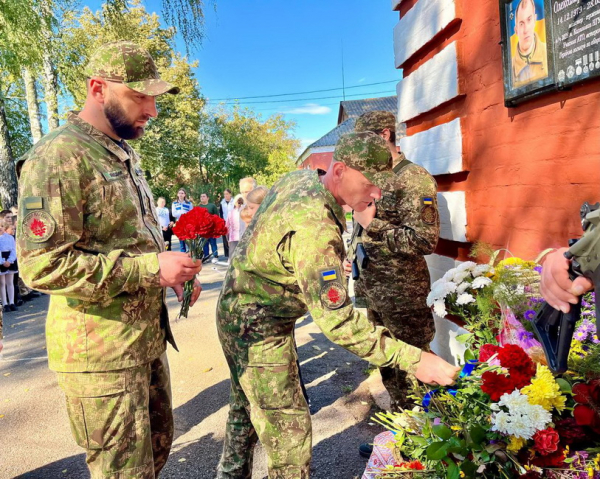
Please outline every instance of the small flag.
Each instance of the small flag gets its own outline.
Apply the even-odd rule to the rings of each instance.
[[[322,279],[325,281],[329,281],[337,279],[337,275],[335,270],[328,270],[330,271],[326,271],[322,272]]]
[[[432,205],[433,203],[433,198],[431,197],[423,197],[423,199],[422,200],[424,205]]]

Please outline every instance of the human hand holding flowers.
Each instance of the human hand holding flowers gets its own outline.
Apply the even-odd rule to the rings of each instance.
[[[191,211],[181,216],[173,229],[174,234],[181,240],[185,242],[193,263],[203,258],[203,248],[209,238],[217,238],[227,234],[227,229],[225,225],[225,221],[217,215],[211,215],[205,208],[199,207],[194,207]],[[190,306],[195,302],[199,295],[201,288],[195,279],[195,274],[185,282],[183,294],[182,306],[178,317],[187,317]]]

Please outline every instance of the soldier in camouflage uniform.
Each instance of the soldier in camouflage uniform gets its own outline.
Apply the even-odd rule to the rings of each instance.
[[[375,203],[377,209],[375,218],[362,234],[362,241],[369,258],[368,264],[355,284],[357,298],[364,297],[369,319],[375,324],[384,326],[398,339],[426,351],[435,334],[435,326],[432,314],[425,301],[430,288],[430,277],[424,255],[433,253],[439,237],[439,217],[437,207],[437,186],[434,178],[423,168],[407,160],[402,153],[398,154],[395,145],[395,118],[392,113],[384,111],[373,111],[364,114],[356,120],[355,131],[370,131],[382,136],[391,151],[396,153],[394,172],[395,178],[382,187],[382,198]],[[382,367],[380,370],[383,382],[390,395],[392,411],[397,411],[401,408],[412,408],[414,404],[407,397],[412,382],[406,372],[396,368]]]
[[[87,100],[81,113],[72,112],[65,124],[42,138],[17,164],[20,186],[18,234],[18,259],[23,278],[30,287],[51,295],[46,327],[49,367],[57,373],[59,384],[64,391],[73,437],[85,449],[92,478],[155,478],[167,460],[173,437],[173,427],[169,371],[166,353],[166,341],[174,346],[165,301],[165,286],[173,287],[181,301],[183,282],[195,277],[201,267],[183,253],[166,252],[151,193],[136,153],[124,140],[142,137],[147,120],[157,115],[154,97],[167,92],[176,93],[176,88],[160,79],[154,62],[146,51],[130,42],[114,42],[102,46],[92,57],[88,66]],[[197,285],[193,302],[201,291]]]
[[[276,183],[266,197],[233,254],[218,303],[217,330],[231,373],[230,410],[226,430],[224,449],[217,475],[220,479],[250,479],[254,444],[260,439],[268,454],[269,479],[308,478],[311,455],[311,426],[309,409],[300,387],[293,338],[294,323],[308,311],[316,323],[329,339],[375,365],[399,368],[415,374],[417,378],[431,383],[450,384],[458,370],[439,358],[393,338],[385,327],[375,326],[353,308],[342,274],[342,263],[345,252],[342,236],[346,222],[342,205],[348,205],[356,211],[363,211],[379,194],[378,184],[396,180],[390,169],[391,156],[384,141],[371,132],[346,136],[337,145],[334,160],[328,171],[301,170],[290,173]]]

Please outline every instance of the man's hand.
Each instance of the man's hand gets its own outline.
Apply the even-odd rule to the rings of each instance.
[[[445,386],[452,385],[457,377],[461,368],[459,367],[453,366],[441,358],[431,353],[423,351],[421,356],[421,360],[417,365],[417,369],[414,375],[418,380],[427,384],[434,385]]]
[[[362,212],[355,211],[353,217],[362,227],[366,229],[375,217],[376,213],[376,207],[374,201]]]
[[[193,262],[187,253],[177,252],[163,252],[158,254],[159,266],[160,285],[164,287],[171,287],[175,288],[192,279],[199,273],[202,268],[201,261]],[[179,293],[175,290],[177,294],[179,299]]]
[[[3,263],[3,266],[7,268],[10,267],[11,263],[7,261]]]
[[[348,277],[351,275],[352,271],[352,263],[349,259],[345,259],[343,263],[343,267],[345,276]]]
[[[194,305],[198,298],[202,290],[201,284],[196,278],[190,302],[190,307]],[[178,302],[182,302],[184,298],[184,286],[185,285],[182,284],[171,287],[177,296]]]
[[[542,267],[540,291],[545,300],[554,308],[566,313],[570,311],[570,304],[577,304],[579,296],[593,288],[592,282],[584,277],[578,277],[572,282],[568,276],[569,262],[563,255],[569,248],[561,248],[554,252],[547,255]]]

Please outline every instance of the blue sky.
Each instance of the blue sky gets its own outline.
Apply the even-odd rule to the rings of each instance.
[[[382,82],[389,83],[346,89],[346,99],[354,99],[394,95],[396,83],[402,75],[394,68],[392,30],[398,19],[398,13],[391,11],[390,0],[216,0],[216,12],[210,7],[206,9],[205,40],[200,47],[191,52],[190,58],[200,61],[196,73],[204,95],[212,102],[217,99],[280,94],[342,88],[342,44],[344,55],[344,75],[346,87]],[[294,134],[305,146],[335,127],[342,94],[340,90],[280,97],[239,100],[242,105],[250,107],[264,116],[282,112],[288,120],[293,120],[298,124]],[[161,0],[145,0],[147,10],[161,12]],[[100,1],[82,1],[95,9]],[[184,44],[179,40],[179,50],[184,50]],[[276,100],[284,102],[263,103]]]

